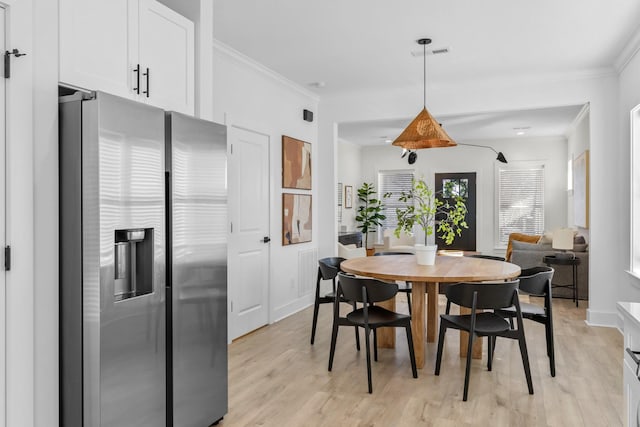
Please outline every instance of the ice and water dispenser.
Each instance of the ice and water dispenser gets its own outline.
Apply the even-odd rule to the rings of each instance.
[[[151,293],[153,289],[153,227],[144,229],[133,229],[115,230],[115,266],[114,297],[116,301],[121,301],[126,299]]]

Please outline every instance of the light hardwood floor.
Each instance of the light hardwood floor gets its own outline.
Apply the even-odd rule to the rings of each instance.
[[[425,368],[418,371],[418,379],[412,378],[404,330],[398,330],[396,349],[380,349],[378,362],[373,362],[373,394],[367,394],[366,363],[364,350],[356,352],[352,328],[341,327],[332,373],[327,371],[331,326],[331,307],[327,304],[321,306],[315,345],[309,345],[312,307],[233,342],[229,348],[229,411],[220,425],[225,427],[238,426],[574,426],[623,426],[622,366],[623,338],[617,329],[590,327],[584,323],[586,301],[577,309],[570,300],[554,300],[557,377],[551,378],[545,347],[544,326],[525,320],[525,326],[535,394],[529,396],[517,343],[507,339],[498,339],[492,373],[486,370],[486,341],[482,360],[473,360],[468,401],[462,402],[465,359],[458,356],[458,332],[450,330],[447,334],[440,377],[433,374],[437,343],[427,343]],[[405,301],[397,301],[398,310],[406,309]],[[444,312],[444,298],[440,296],[440,312]]]

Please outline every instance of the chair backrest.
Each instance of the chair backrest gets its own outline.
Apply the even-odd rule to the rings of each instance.
[[[517,298],[518,280],[503,282],[461,283],[450,285],[446,290],[446,294],[448,301],[463,307],[471,308],[473,305],[474,293],[477,293],[476,302],[476,309],[498,309],[510,307],[514,304],[514,298]]]
[[[335,278],[338,274],[341,262],[346,259],[339,257],[329,257],[318,260],[320,273],[323,280],[330,280]]]
[[[519,288],[523,291],[529,294],[539,296],[543,296],[549,292],[554,272],[554,269],[550,267],[540,266],[522,270],[519,279],[520,281]]]
[[[487,259],[492,260],[501,261],[505,261],[505,259],[506,258],[497,256],[480,254],[469,254],[471,255],[466,255],[464,256],[475,258]]]
[[[398,285],[394,283],[389,283],[370,278],[355,277],[340,273],[338,278],[339,282],[339,287],[346,300],[358,302],[364,302],[373,303],[387,300],[394,297],[398,292]],[[364,301],[362,288],[366,288],[367,301]]]

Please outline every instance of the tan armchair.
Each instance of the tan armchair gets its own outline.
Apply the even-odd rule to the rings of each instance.
[[[386,229],[383,234],[384,243],[383,247],[380,251],[387,252],[414,252],[415,239],[413,235],[403,232],[401,232],[399,237],[396,237],[393,229]]]
[[[338,242],[338,256],[342,258],[348,259],[360,257],[365,257],[367,256],[365,247],[358,247],[354,244],[344,245]]]

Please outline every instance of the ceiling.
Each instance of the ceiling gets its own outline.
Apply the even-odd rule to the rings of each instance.
[[[610,70],[626,43],[634,36],[640,22],[640,2],[636,0],[619,0],[615,2],[572,0],[540,0],[535,2],[496,0],[405,0],[398,2],[383,0],[328,0],[311,2],[296,0],[214,0],[214,37],[294,82],[315,92],[320,96],[352,91],[389,89],[422,85],[422,57],[411,54],[422,50],[414,41],[426,36],[433,40],[430,49],[450,48],[449,54],[427,56],[428,85],[449,84],[454,81],[529,75],[547,75]],[[513,127],[531,126],[530,132],[563,134],[581,107],[575,106],[560,109],[480,114],[439,118],[453,139],[478,139],[513,136]],[[379,142],[381,136],[395,137],[413,117],[396,120],[343,125],[340,131],[341,138],[347,139],[342,129],[357,143]],[[459,136],[454,136],[454,127],[461,127]],[[323,81],[323,88],[314,84]]]
[[[512,138],[563,136],[583,108],[582,104],[573,106],[558,107],[530,110],[504,111],[498,112],[443,116],[438,116],[439,121],[450,136],[456,141],[460,142],[478,140],[492,140]],[[395,119],[341,123],[338,130],[340,139],[359,145],[383,145],[388,144],[400,134],[412,119]]]

